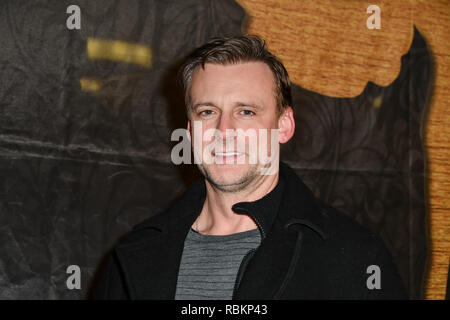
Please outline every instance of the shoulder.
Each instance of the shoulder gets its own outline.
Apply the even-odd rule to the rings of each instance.
[[[375,259],[378,256],[388,257],[389,255],[382,239],[376,234],[345,213],[330,206],[327,205],[323,207],[322,212],[326,217],[329,233],[329,245],[338,250],[343,257],[350,258],[355,262],[361,260],[367,261]]]
[[[131,230],[121,237],[116,247],[124,247],[138,243],[142,243],[162,234],[166,233],[164,226],[168,224],[168,219],[167,215],[169,210],[166,210],[148,218],[137,224],[133,226]]]
[[[355,283],[364,284],[358,289],[363,292],[366,298],[398,298],[403,299],[407,298],[405,287],[395,262],[391,254],[380,237],[348,215],[332,207],[328,206],[324,209],[330,228],[330,236],[327,240],[326,251],[329,258],[329,266],[330,270],[334,268],[334,276],[344,279],[356,279]],[[382,290],[367,290],[366,281],[375,270],[379,271],[382,282]]]
[[[321,211],[326,218],[328,230],[331,238],[338,241],[354,243],[356,239],[364,243],[372,243],[375,245],[381,245],[382,243],[378,235],[361,224],[354,218],[347,214],[331,206],[320,203]]]
[[[324,238],[322,242],[316,243],[317,255],[326,256],[330,265],[340,270],[339,272],[348,273],[360,272],[364,267],[364,271],[371,265],[384,265],[390,268],[393,266],[393,260],[391,255],[380,236],[359,223],[355,219],[343,212],[332,207],[319,202],[320,212],[316,213],[322,215],[321,224],[322,230],[326,236]]]
[[[121,246],[141,241],[145,241],[155,236],[169,233],[183,223],[184,219],[189,217],[192,212],[197,212],[199,204],[201,204],[201,199],[204,198],[205,190],[204,180],[198,180],[186,189],[182,195],[175,199],[169,208],[167,209],[152,215],[134,226],[121,240],[119,244]]]

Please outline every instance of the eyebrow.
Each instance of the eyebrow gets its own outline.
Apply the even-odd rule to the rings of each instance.
[[[246,106],[261,110],[264,109],[261,105],[249,102],[241,102],[239,101],[234,103],[234,106],[240,107],[242,106]],[[210,102],[201,102],[193,105],[193,110],[195,110],[200,107],[207,106],[217,107],[214,103]]]
[[[199,102],[201,103],[197,103],[193,105],[193,110],[197,109],[198,107],[207,106],[212,106],[216,107],[216,105],[214,103],[210,102]]]
[[[251,107],[255,109],[261,110],[265,108],[264,107],[258,104],[249,102],[237,102],[236,101],[235,106],[246,106]]]

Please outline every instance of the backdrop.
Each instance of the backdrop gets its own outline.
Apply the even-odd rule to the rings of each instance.
[[[242,34],[245,11],[235,1],[124,1],[76,1],[80,11],[80,29],[69,29],[71,14],[66,11],[72,1],[3,1],[0,5],[0,30],[2,37],[0,52],[0,171],[2,179],[0,186],[0,299],[78,299],[88,297],[109,249],[135,224],[162,211],[200,175],[194,165],[180,167],[172,164],[170,135],[175,128],[186,127],[183,97],[175,81],[175,74],[183,57],[193,49],[214,36]],[[408,52],[401,59],[401,70],[394,82],[384,88],[369,82],[361,94],[352,98],[333,98],[293,85],[293,93],[296,133],[291,142],[283,146],[281,158],[293,168],[318,197],[343,211],[379,235],[391,253],[412,298],[420,298],[427,252],[424,194],[424,158],[420,135],[429,85],[430,58],[426,43],[418,31],[414,29],[414,39]],[[66,284],[69,265],[78,265],[81,271],[81,289],[70,290]]]

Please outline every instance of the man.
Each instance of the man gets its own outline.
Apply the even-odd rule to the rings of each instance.
[[[255,36],[243,36],[230,38],[215,39],[194,51],[187,59],[180,72],[185,93],[188,119],[187,128],[191,135],[194,157],[205,179],[195,182],[168,211],[154,216],[137,225],[116,247],[98,288],[97,297],[105,299],[381,299],[406,298],[402,282],[387,251],[379,239],[347,216],[330,207],[321,204],[288,166],[279,161],[279,145],[290,141],[295,129],[289,78],[284,66],[268,51],[263,41]]]

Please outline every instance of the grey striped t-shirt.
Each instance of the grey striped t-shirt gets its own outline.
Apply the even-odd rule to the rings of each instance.
[[[261,241],[261,237],[259,229],[255,229],[229,235],[204,235],[190,229],[185,240],[178,277],[175,300],[204,300],[208,299],[221,300],[228,300],[232,299],[233,292],[237,274],[243,258],[250,250],[258,247]]]

